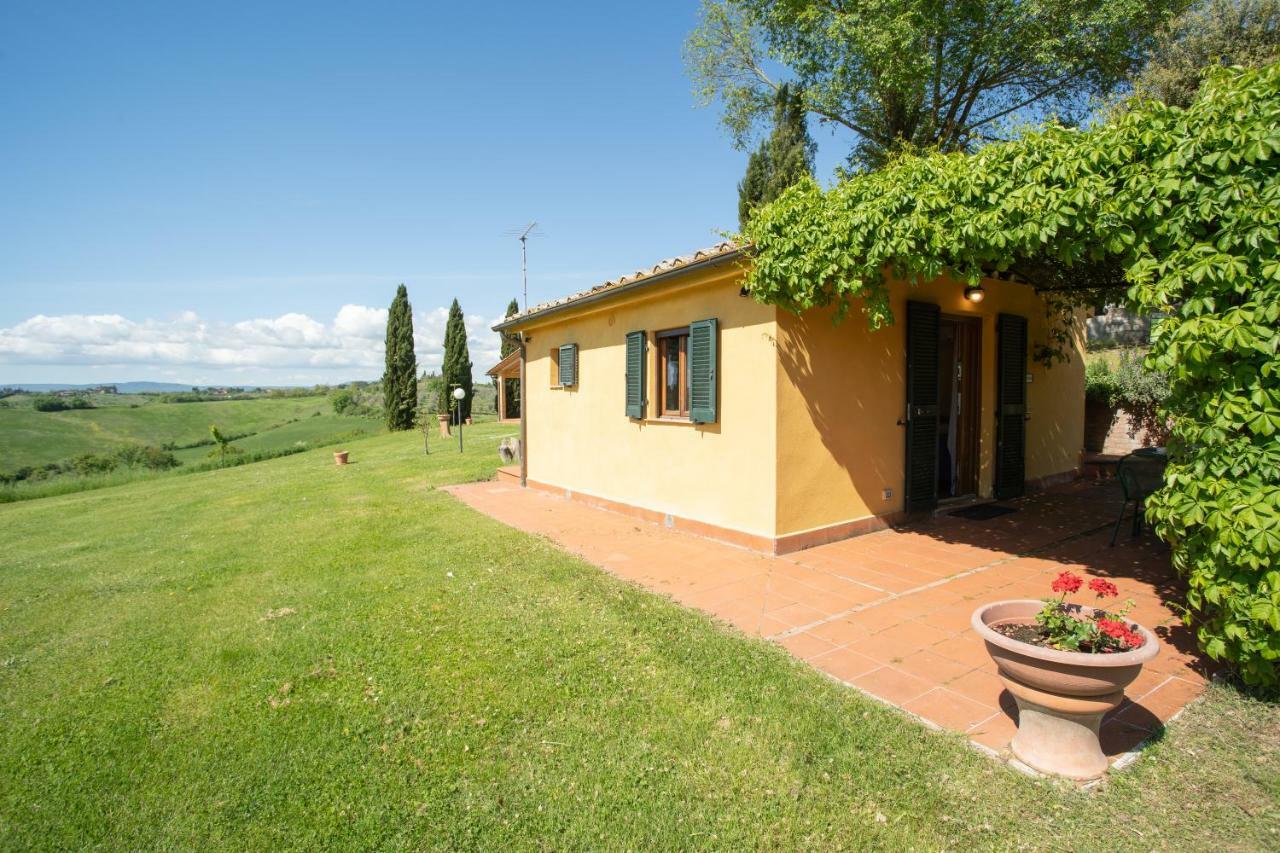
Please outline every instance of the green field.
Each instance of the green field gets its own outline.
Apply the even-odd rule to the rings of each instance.
[[[328,451],[307,452],[252,465],[0,506],[0,849],[522,848],[809,848],[1275,849],[1280,842],[1280,709],[1216,686],[1132,767],[1093,793],[1030,778],[818,674],[782,651],[611,577],[540,539],[515,532],[463,506],[435,486],[491,476],[504,426],[486,424],[471,429],[465,455],[437,443],[426,457],[415,433],[386,434],[350,443],[352,465],[336,468]]]
[[[374,418],[337,418],[324,396],[271,398],[185,403],[162,403],[154,397],[139,395],[94,395],[94,409],[39,413],[31,408],[29,395],[7,398],[8,407],[0,407],[0,471],[13,471],[25,466],[64,461],[82,453],[102,453],[130,443],[160,447],[168,443],[180,447],[209,438],[209,426],[215,424],[228,435],[254,434],[234,442],[247,450],[282,449],[299,441],[316,442],[330,436],[359,430],[370,434],[381,426]],[[176,453],[183,462],[206,458],[208,446]]]
[[[333,439],[340,437],[344,439],[380,432],[385,426],[380,418],[341,416],[333,414],[320,414],[307,417],[230,442],[246,452],[275,451],[301,446],[312,446],[331,443]],[[184,463],[209,459],[210,445],[174,451],[174,455]]]

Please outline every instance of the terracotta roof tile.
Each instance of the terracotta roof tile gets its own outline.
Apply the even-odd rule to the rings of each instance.
[[[493,329],[498,330],[554,309],[558,309],[587,298],[634,283],[641,280],[676,270],[695,263],[735,254],[741,248],[733,241],[725,241],[688,254],[662,260],[651,267],[601,283],[590,288],[555,300],[547,301],[505,319]]]

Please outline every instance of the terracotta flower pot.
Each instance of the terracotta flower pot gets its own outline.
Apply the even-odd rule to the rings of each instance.
[[[348,460],[349,452],[344,450],[334,452],[334,463],[340,466],[348,464]]]
[[[1018,729],[1010,747],[1017,758],[1036,770],[1079,780],[1094,779],[1107,770],[1108,762],[1099,742],[1099,728],[1103,716],[1122,702],[1125,687],[1136,678],[1144,664],[1155,657],[1160,649],[1156,637],[1144,627],[1130,623],[1146,640],[1137,650],[1110,654],[1095,654],[1045,648],[1016,640],[994,631],[993,626],[1009,624],[1032,624],[1044,603],[1037,600],[1009,600],[985,605],[974,612],[970,622],[997,666],[999,678],[1015,699],[1019,710]],[[1093,613],[1094,608],[1070,604],[1071,608],[1085,617]]]
[[[440,435],[441,437],[446,438],[451,437],[450,424],[450,414],[439,414],[438,416]]]

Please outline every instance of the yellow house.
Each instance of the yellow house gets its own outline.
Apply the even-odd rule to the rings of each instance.
[[[744,260],[736,246],[725,243],[524,311],[493,328],[521,337],[521,482],[763,551],[783,553],[874,530],[951,501],[1009,497],[1077,474],[1083,437],[1083,361],[1077,336],[1071,360],[1046,368],[1028,358],[1031,342],[1046,337],[1044,302],[1029,285],[990,279],[974,294],[949,279],[914,288],[898,281],[890,286],[895,325],[873,332],[855,315],[836,326],[828,309],[796,314],[755,301],[743,292]]]

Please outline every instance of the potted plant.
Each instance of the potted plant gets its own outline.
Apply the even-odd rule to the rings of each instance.
[[[348,460],[349,452],[345,450],[340,450],[333,452],[335,464],[340,466],[348,464]]]
[[[451,416],[448,412],[443,412],[438,414],[439,431],[442,438],[447,438],[451,436],[450,425]]]
[[[1116,611],[1067,602],[1067,596],[1080,590],[1085,580],[1070,571],[1063,571],[1050,586],[1056,595],[1042,600],[1008,600],[985,605],[973,613],[972,624],[998,668],[998,676],[1014,698],[1019,709],[1018,729],[1010,747],[1017,758],[1036,770],[1082,780],[1100,776],[1109,765],[1098,741],[1102,717],[1122,702],[1125,687],[1136,678],[1144,664],[1155,657],[1160,646],[1151,631],[1125,619],[1133,601]],[[1100,600],[1117,597],[1118,591],[1112,582],[1094,577],[1087,586]]]

